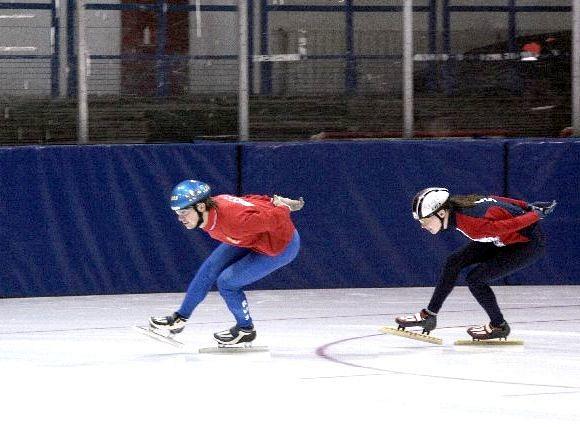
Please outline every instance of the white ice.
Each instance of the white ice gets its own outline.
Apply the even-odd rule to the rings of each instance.
[[[0,397],[2,425],[107,426],[196,426],[200,424],[254,426],[383,426],[419,423],[428,426],[520,426],[564,427],[580,425],[580,286],[497,286],[495,290],[505,316],[512,328],[512,337],[526,340],[523,347],[454,347],[455,339],[466,339],[465,327],[485,323],[488,319],[464,286],[455,289],[440,312],[438,327],[432,334],[444,340],[442,347],[379,333],[379,326],[392,325],[395,315],[415,312],[426,305],[433,288],[401,288],[258,291],[246,292],[258,335],[256,345],[269,345],[270,353],[199,355],[196,349],[212,345],[212,333],[231,326],[233,320],[218,294],[213,291],[197,309],[179,338],[187,344],[182,350],[153,340],[135,332],[133,325],[145,325],[149,315],[167,315],[178,307],[184,294],[153,294],[17,299],[0,299]]]

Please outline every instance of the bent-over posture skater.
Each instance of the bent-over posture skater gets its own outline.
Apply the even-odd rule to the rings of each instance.
[[[230,329],[213,334],[219,345],[229,345],[252,342],[256,338],[256,334],[243,288],[261,279],[295,259],[300,247],[300,237],[290,217],[290,212],[302,209],[304,202],[302,198],[295,200],[278,196],[248,195],[239,197],[225,194],[211,197],[209,184],[194,180],[186,180],[174,187],[171,196],[171,207],[182,224],[188,229],[199,228],[221,243],[202,264],[190,284],[180,308],[170,316],[150,317],[149,323],[151,328],[168,331],[173,334],[181,332],[195,308],[205,298],[212,286],[216,284],[219,292],[237,322]]]
[[[464,195],[451,195],[447,189],[433,187],[422,190],[414,197],[412,208],[413,216],[421,225],[423,229],[433,234],[452,229],[456,229],[471,241],[465,246],[447,258],[441,275],[428,306],[416,314],[399,317],[395,319],[400,328],[418,326],[423,328],[423,333],[428,333],[436,327],[438,314],[445,300],[452,290],[460,273],[464,268],[474,266],[467,274],[466,280],[472,294],[490,318],[489,324],[468,328],[467,333],[475,340],[504,339],[510,334],[510,328],[499,307],[490,284],[495,281],[531,264],[540,258],[545,252],[544,236],[539,221],[552,213],[557,201],[528,203],[524,201],[498,196]]]

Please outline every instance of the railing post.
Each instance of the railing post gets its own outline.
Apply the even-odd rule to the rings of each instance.
[[[413,0],[404,0],[403,17],[403,72],[402,76],[403,80],[403,138],[413,138],[414,117],[413,80],[413,57],[414,53],[413,42]]]
[[[168,64],[166,53],[167,35],[168,20],[167,13],[168,6],[166,0],[158,0],[157,7],[158,18],[157,39],[157,45],[155,57],[155,61],[157,80],[157,97],[166,97],[168,94],[167,70]]]
[[[580,5],[578,1],[573,1],[573,40],[572,53],[573,57],[572,72],[572,98],[573,102],[572,109],[572,123],[573,131],[575,136],[580,136]]]
[[[88,143],[88,100],[87,77],[87,56],[86,35],[85,9],[85,0],[77,0],[76,18],[77,50],[77,105],[78,109],[77,128],[77,137],[79,145]]]
[[[238,60],[239,72],[238,116],[239,138],[240,141],[247,141],[249,137],[249,89],[248,34],[248,0],[240,0],[238,4],[239,48]]]
[[[344,4],[345,10],[345,17],[346,23],[345,28],[346,56],[345,79],[345,85],[347,94],[350,94],[356,91],[357,84],[356,67],[356,61],[354,49],[354,35],[353,8],[352,0],[345,0]]]

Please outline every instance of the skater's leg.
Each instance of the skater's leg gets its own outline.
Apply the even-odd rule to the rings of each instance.
[[[192,312],[197,306],[207,295],[212,286],[216,281],[221,273],[229,266],[251,252],[247,249],[221,243],[203,263],[195,275],[189,286],[182,304],[177,313],[185,318],[189,318]]]
[[[477,266],[467,275],[466,280],[469,286],[470,291],[489,316],[491,326],[499,326],[505,321],[498,304],[494,293],[489,284],[502,278],[533,263],[537,260],[544,254],[545,250],[543,239],[537,238],[529,242],[515,244],[496,249],[493,257]]]
[[[494,246],[489,243],[471,242],[448,257],[445,263],[439,280],[429,303],[427,310],[432,313],[437,314],[441,308],[444,302],[455,286],[457,279],[462,269],[466,267],[486,260],[490,255],[490,251]]]
[[[468,278],[469,289],[477,301],[486,312],[490,319],[490,324],[493,326],[500,326],[505,320],[497,302],[495,295],[492,289],[489,285],[482,283],[471,283]]]
[[[276,256],[269,256],[251,252],[232,264],[221,273],[217,280],[217,284],[219,291],[236,320],[238,326],[244,328],[248,328],[252,327],[252,320],[250,315],[246,298],[242,288],[251,284],[259,280],[292,261],[297,255],[300,245],[300,237],[296,231],[292,240],[283,252]]]

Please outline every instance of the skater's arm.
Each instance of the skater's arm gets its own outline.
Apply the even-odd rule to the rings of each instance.
[[[278,195],[274,195],[272,201],[275,206],[286,206],[289,210],[293,212],[301,210],[304,206],[304,201],[302,197],[298,199],[292,199],[284,197]]]
[[[282,222],[289,221],[290,211],[285,207],[272,207],[268,209],[255,209],[249,210],[241,214],[239,218],[240,224],[247,232],[249,234],[257,232],[263,232],[277,228],[278,224]]]
[[[264,195],[247,195],[243,197],[248,200],[265,201],[271,202],[275,206],[282,206],[287,208],[293,212],[298,211],[302,209],[304,205],[304,201],[302,197],[295,199],[288,198],[277,195],[270,196]]]
[[[487,216],[482,218],[471,217],[466,215],[457,215],[457,226],[462,230],[468,231],[469,235],[475,238],[498,236],[507,233],[519,231],[539,221],[540,217],[536,212],[527,212],[526,214],[505,219],[495,219]]]
[[[251,194],[249,195],[244,195],[244,197],[243,198],[248,200],[251,201],[253,200],[258,201],[271,201],[272,199],[272,197],[267,195],[263,195]]]
[[[519,207],[525,210],[525,211],[529,211],[530,207],[528,203],[524,201],[517,199],[510,198],[501,196],[490,196],[493,198],[499,201],[511,204]]]

